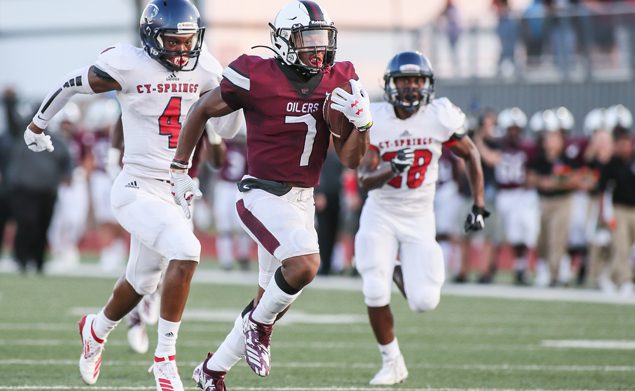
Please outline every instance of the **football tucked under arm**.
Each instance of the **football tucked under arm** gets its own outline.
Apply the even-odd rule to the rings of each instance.
[[[323,109],[323,115],[329,129],[333,136],[337,138],[346,139],[350,134],[354,128],[354,126],[345,115],[341,112],[332,108],[331,105],[332,101],[331,100],[332,93],[328,93],[324,102]],[[349,82],[347,81],[338,87],[341,88],[350,94],[352,90]]]

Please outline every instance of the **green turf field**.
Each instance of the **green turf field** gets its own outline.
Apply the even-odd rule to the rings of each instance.
[[[380,358],[366,319],[361,293],[336,289],[325,290],[308,288],[289,313],[287,322],[277,325],[272,338],[272,373],[264,380],[251,373],[242,362],[227,376],[228,390],[318,390],[447,389],[455,390],[484,389],[635,390],[635,307],[622,305],[530,301],[444,296],[438,309],[428,314],[412,314],[400,296],[394,296],[393,305],[399,339],[410,373],[406,383],[393,387],[370,387],[368,382],[379,366]],[[114,281],[110,279],[20,276],[0,273],[0,390],[154,390],[154,380],[147,370],[151,362],[155,336],[153,327],[150,353],[138,356],[127,348],[125,323],[110,336],[104,355],[101,376],[96,386],[85,386],[79,377],[77,363],[81,348],[76,325],[80,313],[98,309],[109,294]],[[181,375],[187,388],[195,389],[189,377],[194,366],[219,344],[232,323],[231,319],[255,292],[251,286],[225,286],[197,283],[193,287],[179,339],[178,358]],[[612,348],[549,348],[549,341],[560,340],[599,340],[622,341]]]

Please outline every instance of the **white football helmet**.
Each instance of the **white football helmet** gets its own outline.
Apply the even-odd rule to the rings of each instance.
[[[571,112],[565,106],[561,106],[552,110],[555,111],[554,112],[558,121],[558,125],[560,129],[569,131],[573,130],[574,124],[575,126],[575,121],[573,116]]]
[[[615,127],[619,126],[628,129],[630,129],[633,123],[633,117],[631,111],[623,105],[619,104],[609,107],[606,111],[606,121],[608,129],[612,131]]]
[[[306,73],[315,74],[333,65],[337,46],[337,30],[325,10],[312,0],[293,0],[281,9],[274,19],[273,23],[269,24],[272,29],[271,38],[274,52],[286,64],[297,68]],[[303,52],[317,52],[325,51],[324,59],[321,65],[305,64],[300,60],[299,54]]]
[[[542,114],[544,112],[540,111],[536,111],[531,117],[529,121],[529,126],[532,131],[538,133],[543,131],[544,129],[544,122]]]
[[[596,108],[592,110],[585,116],[583,128],[584,133],[586,136],[590,136],[594,133],[599,130],[609,130],[607,123],[606,109],[602,108]]]
[[[549,132],[557,131],[561,129],[561,125],[558,117],[554,109],[547,109],[542,112],[543,130]]]
[[[527,124],[527,117],[521,109],[517,107],[512,107],[501,111],[498,116],[497,123],[502,129],[506,129],[512,127],[525,128]]]

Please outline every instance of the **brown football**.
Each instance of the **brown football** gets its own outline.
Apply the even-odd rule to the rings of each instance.
[[[333,136],[337,138],[346,139],[354,128],[354,125],[348,120],[344,114],[331,108],[331,93],[328,93],[325,99],[323,107],[323,116]],[[338,86],[349,93],[352,93],[352,89],[349,80]]]

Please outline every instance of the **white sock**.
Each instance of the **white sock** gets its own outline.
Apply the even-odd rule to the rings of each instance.
[[[245,356],[245,338],[243,332],[243,319],[242,314],[239,314],[235,321],[234,326],[208,362],[206,366],[208,370],[227,372],[239,361]]]
[[[219,234],[216,239],[216,247],[219,265],[223,267],[228,268],[232,267],[233,261],[233,242],[231,234]]]
[[[93,331],[98,338],[105,340],[113,329],[118,325],[120,321],[113,321],[107,318],[104,313],[103,309],[95,316],[92,327]]]
[[[181,322],[173,322],[160,318],[158,322],[158,340],[155,352],[155,357],[164,357],[174,355],[176,354],[176,343]]]
[[[251,315],[253,320],[259,323],[266,324],[273,324],[276,319],[277,315],[290,305],[300,295],[301,291],[298,292],[292,295],[285,292],[278,286],[275,276],[271,279],[265,290],[265,292]]]
[[[377,344],[383,361],[384,362],[397,358],[401,354],[397,338],[395,337],[393,341],[385,345]]]
[[[439,242],[438,242],[441,248],[443,255],[445,266],[446,273],[447,275],[451,275],[455,274],[453,269],[454,269],[451,257],[451,245],[449,241],[444,240]]]

